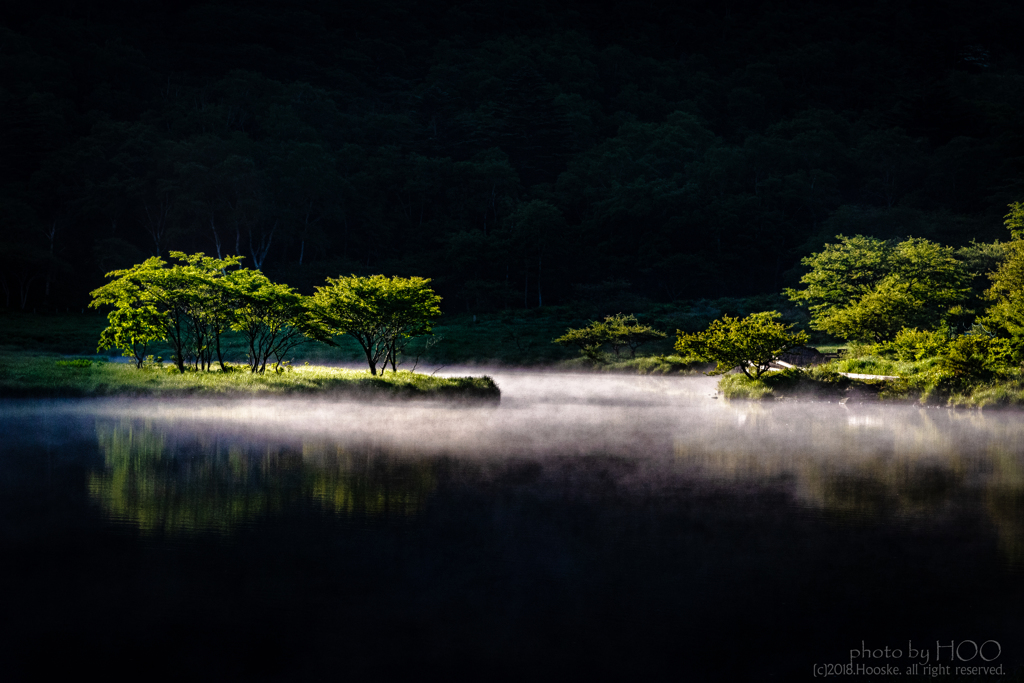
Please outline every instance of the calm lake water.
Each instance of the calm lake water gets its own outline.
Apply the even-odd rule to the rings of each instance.
[[[535,677],[700,680],[790,680],[811,678],[815,665],[893,666],[932,681],[923,665],[989,666],[1012,672],[1024,661],[1024,414],[827,403],[746,404],[714,400],[714,380],[495,372],[503,397],[499,406],[470,407],[422,402],[139,400],[8,401],[0,403],[0,522],[4,674],[35,679],[50,671],[261,680],[316,680],[440,671],[463,680]]]

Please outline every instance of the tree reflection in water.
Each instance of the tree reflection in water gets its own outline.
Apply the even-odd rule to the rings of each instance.
[[[182,435],[150,420],[97,420],[97,439],[104,462],[103,469],[89,473],[88,492],[112,520],[138,525],[142,531],[187,534],[202,532],[227,532],[258,517],[283,511],[286,507],[311,501],[337,515],[378,519],[408,518],[418,513],[435,484],[428,461],[400,461],[383,453],[354,453],[325,440],[303,440],[300,445],[218,438],[215,434],[200,432]]]
[[[1010,416],[986,416],[973,412],[910,410],[894,429],[892,416],[876,408],[844,411],[832,426],[813,420],[779,421],[779,411],[761,405],[743,405],[735,407],[735,419],[740,427],[729,436],[709,441],[676,440],[675,461],[702,480],[730,486],[782,484],[800,504],[850,522],[901,521],[908,524],[950,521],[970,506],[985,509],[998,534],[1002,552],[1011,565],[1024,565],[1024,456],[1010,445],[1024,442],[1024,426]],[[771,444],[786,440],[787,434],[793,437],[784,453],[771,448]]]
[[[328,679],[340,672],[398,678],[457,665],[467,679],[500,671],[524,678],[542,671],[577,678],[664,678],[671,671],[689,680],[798,680],[812,662],[841,661],[864,639],[883,645],[988,638],[1000,641],[1008,668],[1021,663],[1024,548],[1024,423],[1018,413],[974,413],[903,406],[729,403],[707,397],[714,385],[695,379],[520,374],[501,376],[502,404],[488,408],[428,403],[369,404],[347,401],[82,401],[9,403],[0,415],[0,532],[7,558],[0,571],[10,590],[6,612],[17,662],[34,672],[58,650],[64,662],[104,660],[137,672],[139,661],[164,661],[176,675],[238,676],[274,679]]]
[[[646,460],[649,480],[693,479],[705,486],[779,488],[799,505],[841,520],[928,523],[952,519],[967,507],[984,510],[997,530],[1003,554],[1012,565],[1024,564],[1024,460],[1012,445],[1024,441],[1024,425],[1011,418],[962,412],[907,409],[897,418],[880,408],[832,406],[828,420],[814,413],[804,416],[790,406],[736,404],[700,415],[700,429],[680,429],[671,435],[671,464],[663,463],[657,439],[645,442],[628,455]],[[180,419],[156,420],[139,417],[96,417],[96,435],[105,465],[89,475],[88,491],[109,518],[138,526],[143,532],[226,532],[263,516],[278,514],[291,505],[312,504],[339,516],[383,520],[411,519],[420,512],[437,484],[436,463],[445,454],[427,439],[420,441],[399,431],[379,440],[325,429],[275,437],[266,430],[189,428]],[[482,425],[474,443],[489,436],[514,453],[527,439],[516,439],[518,428]],[[621,443],[609,443],[607,455],[625,455]],[[452,442],[451,447],[464,461],[475,458]],[[232,421],[228,412],[217,423],[222,427]],[[259,413],[241,421],[261,420]]]

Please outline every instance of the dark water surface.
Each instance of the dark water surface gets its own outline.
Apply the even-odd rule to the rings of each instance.
[[[732,404],[713,399],[710,380],[496,373],[504,397],[499,407],[309,401],[11,401],[0,403],[0,523],[4,672],[22,680],[64,670],[119,676],[309,680],[445,672],[462,680],[540,677],[699,680],[789,680],[811,678],[814,664],[850,663],[852,648],[890,652],[855,664],[907,666],[942,663],[983,644],[982,654],[954,665],[1001,665],[1009,673],[1024,660],[1024,414],[828,404]]]

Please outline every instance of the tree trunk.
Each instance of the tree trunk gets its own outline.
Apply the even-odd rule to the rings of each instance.
[[[372,377],[376,375],[376,362],[371,351],[371,344],[356,335],[354,335],[364,351]]]
[[[221,241],[218,233],[215,226],[214,216],[211,214],[210,221],[211,229],[213,234],[217,256],[218,260],[222,258]]]
[[[249,236],[250,252],[252,256],[255,269],[260,271],[269,251],[277,225],[276,221],[275,224],[268,235],[260,235],[259,245],[254,245],[252,237],[252,229],[249,230]]]
[[[220,335],[221,337],[221,330],[216,328],[215,333],[215,341],[216,351],[217,357],[221,371],[224,372],[227,370],[223,359]]]

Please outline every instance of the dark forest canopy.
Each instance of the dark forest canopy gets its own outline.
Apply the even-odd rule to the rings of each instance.
[[[804,2],[620,2],[603,6],[580,2],[263,2],[68,2],[8,4],[0,19],[0,292],[9,307],[82,306],[104,273],[171,250],[245,255],[247,264],[308,292],[328,275],[382,273],[431,277],[448,306],[479,309],[559,303],[578,286],[625,279],[641,294],[658,300],[767,293],[798,282],[801,260],[838,234],[926,238],[954,246],[1002,237],[1006,204],[1024,198],[1024,63],[1018,36],[1024,13],[1021,3],[967,1],[850,3],[844,8]]]

